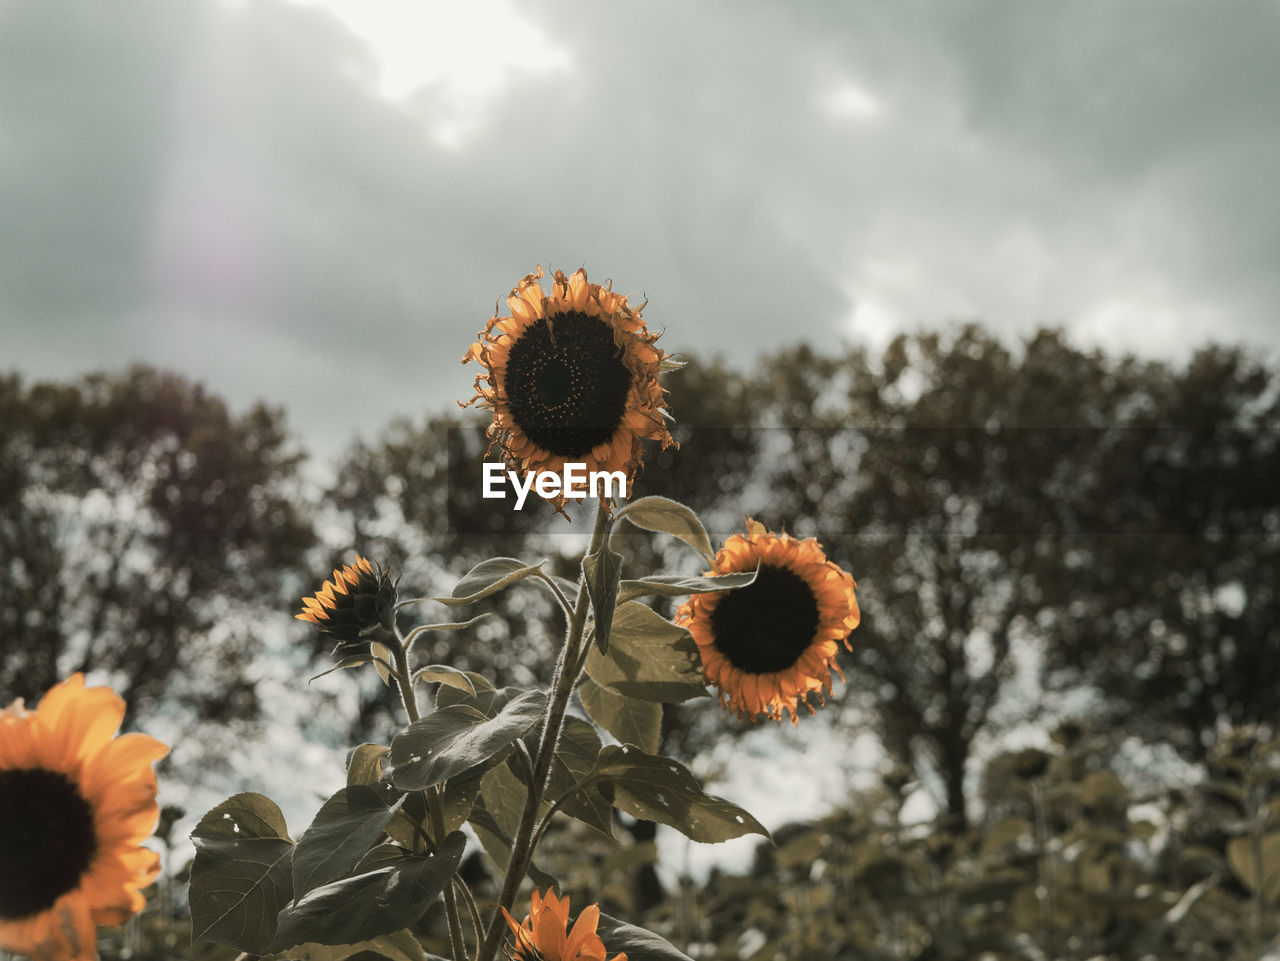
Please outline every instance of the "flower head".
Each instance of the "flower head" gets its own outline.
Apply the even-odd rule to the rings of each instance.
[[[310,622],[322,632],[342,643],[365,641],[379,626],[392,630],[396,595],[396,589],[388,571],[360,556],[356,562],[334,571],[332,580],[325,582],[319,591],[303,599],[303,610],[294,617]]]
[[[860,622],[853,578],[828,559],[817,541],[768,532],[763,525],[747,517],[745,534],[733,534],[715,556],[710,576],[760,569],[755,581],[737,590],[694,595],[677,611],[676,622],[687,626],[698,646],[706,682],[717,686],[722,705],[746,721],[762,713],[778,721],[786,708],[795,723],[801,703],[813,714],[807,695],[832,691],[831,670],[843,676],[835,660],[840,642],[850,649],[848,635]]]
[[[38,961],[91,961],[96,955],[96,926],[121,924],[146,904],[141,892],[159,873],[159,855],[141,846],[157,823],[156,780],[151,764],[169,751],[163,743],[138,732],[115,737],[125,712],[125,702],[107,687],[85,688],[82,674],[76,674],[49,690],[35,711],[26,711],[21,699],[0,712],[0,949],[27,955]]]
[[[477,403],[493,412],[487,436],[501,449],[508,468],[521,474],[536,470],[561,473],[565,463],[584,463],[586,471],[625,473],[628,492],[641,464],[644,439],[659,440],[663,448],[675,444],[666,426],[666,403],[658,379],[666,357],[640,316],[643,305],[634,308],[608,285],[590,284],[582,268],[569,277],[556,270],[550,295],[543,293],[540,269],[522,279],[507,298],[509,316],[494,315],[464,356],[463,363],[478,361],[485,369],[476,376],[474,397],[463,406]],[[561,513],[566,499],[562,491],[549,499]]]
[[[568,923],[570,902],[568,898],[559,899],[552,888],[542,897],[536,889],[532,895],[530,913],[521,924],[517,924],[513,917],[503,908],[507,922],[515,937],[515,942],[510,952],[511,961],[606,961],[607,951],[596,932],[600,914],[598,905],[592,905],[581,912],[572,929],[568,932]],[[627,961],[627,956],[620,952],[610,961]]]

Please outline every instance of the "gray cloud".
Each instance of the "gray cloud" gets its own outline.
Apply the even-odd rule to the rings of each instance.
[[[1191,5],[811,4],[797,10],[743,3],[613,5],[550,0],[523,9],[570,57],[568,69],[520,75],[480,112],[459,149],[443,148],[429,136],[449,93],[437,85],[393,102],[377,93],[375,53],[325,11],[269,0],[229,6],[210,0],[139,0],[126,18],[89,3],[49,4],[27,0],[0,7],[0,297],[13,366],[58,377],[138,359],[177,367],[242,403],[259,396],[285,405],[310,443],[324,452],[397,413],[436,409],[466,394],[472,374],[456,362],[501,295],[536,264],[576,269],[651,298],[645,317],[668,329],[667,348],[743,357],[801,339],[882,338],[901,326],[977,315],[1009,333],[1054,320],[1108,345],[1173,355],[1210,335],[1276,344],[1280,226],[1272,170],[1280,139],[1276,6],[1241,3],[1228,15]],[[843,84],[853,109],[831,105]]]

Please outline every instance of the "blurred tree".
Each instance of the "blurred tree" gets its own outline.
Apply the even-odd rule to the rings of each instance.
[[[1040,331],[1015,354],[977,325],[950,332],[898,337],[876,359],[861,349],[828,359],[801,348],[770,359],[758,374],[752,423],[782,428],[772,440],[767,503],[742,505],[767,521],[822,538],[830,555],[858,578],[865,624],[854,634],[850,683],[869,702],[887,750],[940,782],[945,809],[963,823],[968,819],[966,789],[975,743],[1003,722],[1033,719],[1040,708],[1033,685],[1015,683],[1020,651],[1043,656],[1043,681],[1057,689],[1094,685],[1118,719],[1157,739],[1172,724],[1186,743],[1208,744],[1217,725],[1269,718],[1280,676],[1280,620],[1276,594],[1280,517],[1272,479],[1279,474],[1275,374],[1237,351],[1203,350],[1184,368],[1073,348],[1060,332]]]
[[[136,366],[120,376],[93,375],[73,384],[23,383],[16,374],[0,378],[0,549],[4,556],[6,589],[0,596],[0,691],[34,700],[61,677],[75,671],[104,671],[134,711],[150,708],[166,695],[177,675],[211,677],[193,707],[205,718],[245,717],[256,709],[255,689],[243,670],[256,651],[246,625],[235,629],[229,616],[238,607],[275,603],[313,536],[296,477],[301,456],[288,445],[281,413],[258,405],[237,418],[203,388],[176,375]]]

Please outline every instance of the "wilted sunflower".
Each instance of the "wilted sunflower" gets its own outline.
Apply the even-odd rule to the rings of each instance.
[[[705,680],[719,689],[720,703],[746,721],[761,713],[780,721],[784,707],[795,723],[800,703],[813,712],[807,695],[832,691],[831,670],[843,676],[835,660],[840,642],[851,650],[848,637],[860,620],[852,577],[827,558],[817,541],[768,532],[763,525],[747,517],[745,535],[733,534],[716,555],[709,576],[760,570],[754,583],[732,591],[694,595],[677,611],[676,622],[687,626],[699,648]]]
[[[568,278],[557,269],[549,296],[543,293],[541,267],[521,280],[507,298],[510,316],[493,316],[464,356],[463,363],[477,361],[486,369],[475,378],[476,395],[462,406],[478,403],[494,414],[487,435],[502,451],[508,468],[522,475],[533,470],[561,473],[565,463],[583,463],[587,472],[624,472],[628,491],[641,464],[644,439],[659,440],[664,449],[674,443],[665,421],[666,405],[658,379],[666,354],[654,345],[660,335],[649,333],[641,316],[643,305],[632,308],[625,297],[605,286],[589,283],[582,268]],[[563,492],[549,499],[560,512],[566,502]]]
[[[334,570],[332,580],[328,581],[313,595],[303,598],[304,609],[294,618],[310,622],[322,632],[341,642],[350,643],[364,640],[380,626],[392,630],[396,593],[396,589],[388,571],[360,556],[355,563]]]
[[[580,914],[571,931],[568,932],[569,898],[559,899],[551,888],[543,898],[536,889],[532,894],[530,915],[519,925],[506,909],[502,909],[516,940],[509,953],[511,961],[605,961],[607,954],[604,944],[596,933],[600,915],[599,905],[591,905]],[[626,953],[618,953],[611,961],[627,961]]]
[[[141,845],[157,823],[156,780],[151,764],[169,751],[164,744],[142,733],[115,736],[126,710],[123,700],[107,687],[86,688],[80,673],[51,688],[34,712],[25,710],[21,699],[0,712],[0,949],[27,955],[39,961],[91,961],[96,955],[96,925],[120,925],[146,904],[140,892],[159,874],[159,856]]]

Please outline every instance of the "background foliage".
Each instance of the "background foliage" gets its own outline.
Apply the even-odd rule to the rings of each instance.
[[[1274,724],[1280,662],[1277,369],[1244,351],[1209,346],[1180,366],[1077,349],[1056,331],[1041,331],[1014,350],[973,327],[896,339],[885,351],[819,355],[804,347],[765,359],[749,372],[698,362],[668,379],[681,449],[651,455],[635,494],[661,494],[695,506],[717,540],[749,513],[771,526],[821,538],[830,557],[856,576],[864,618],[835,703],[803,725],[832,723],[851,736],[871,725],[886,752],[880,784],[815,823],[778,826],[749,874],[660,884],[651,823],[628,819],[619,845],[575,823],[555,827],[542,859],[608,912],[655,929],[697,958],[1256,958],[1280,932],[1280,809]],[[0,692],[33,699],[69,670],[106,671],[139,722],[176,702],[210,725],[252,717],[262,703],[255,667],[264,634],[286,634],[325,670],[325,643],[287,618],[350,546],[403,570],[402,596],[441,592],[476,560],[495,554],[549,559],[567,575],[576,549],[549,510],[518,518],[475,496],[482,443],[472,421],[440,415],[396,423],[353,444],[324,484],[308,483],[281,413],[258,407],[236,417],[220,400],[178,376],[142,368],[67,384],[26,384],[16,374],[0,379],[0,538],[7,570],[0,606]],[[432,634],[429,660],[524,684],[547,680],[552,639],[541,634],[550,603],[532,589],[495,596],[497,614],[468,631]],[[178,883],[168,878],[144,914],[103,944],[104,957],[176,957],[191,951]],[[704,700],[665,709],[659,734],[665,752],[686,759],[745,729]],[[391,694],[371,675],[348,679],[358,709],[342,737],[355,743],[391,726]],[[636,568],[697,564],[663,540],[624,531],[618,542]],[[420,923],[426,944],[443,948],[441,920],[433,910]],[[482,887],[487,866],[469,865]]]

